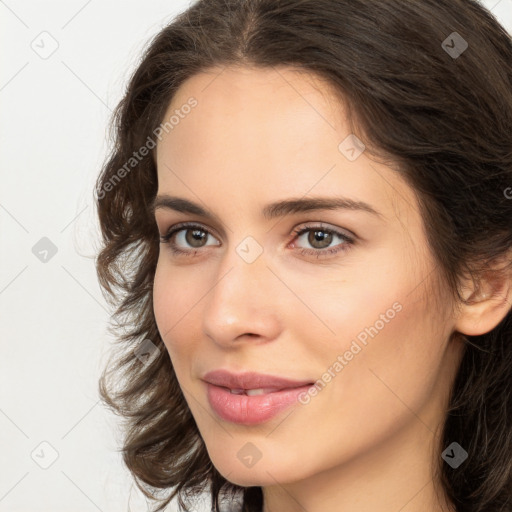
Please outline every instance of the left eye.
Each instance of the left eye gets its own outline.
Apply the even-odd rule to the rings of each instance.
[[[309,227],[301,229],[295,232],[298,240],[299,239],[307,234],[306,241],[317,251],[312,251],[316,253],[326,250],[331,244],[336,237],[342,241],[343,246],[349,245],[353,243],[353,239],[342,233],[336,230],[326,228],[319,226]],[[336,252],[344,249],[331,249],[326,252]]]
[[[343,250],[347,250],[350,246],[354,244],[354,239],[343,233],[334,229],[328,229],[322,226],[311,226],[298,229],[294,231],[297,240],[307,234],[306,240],[314,249],[299,248],[301,254],[308,255],[312,255],[318,257],[327,253],[336,253]],[[172,228],[164,235],[160,237],[161,243],[168,244],[174,254],[188,255],[190,256],[195,253],[194,249],[200,249],[209,245],[220,245],[220,243],[204,244],[210,234],[213,237],[209,231],[199,225],[193,224],[181,224]],[[342,242],[331,248],[329,247],[336,236]]]

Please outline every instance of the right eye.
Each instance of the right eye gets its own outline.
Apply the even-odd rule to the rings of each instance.
[[[195,248],[196,250],[209,245],[221,245],[219,244],[203,244],[203,241],[207,239],[209,235],[213,236],[208,230],[198,224],[190,223],[181,223],[170,228],[165,235],[160,236],[161,243],[169,245],[174,254],[191,255]]]

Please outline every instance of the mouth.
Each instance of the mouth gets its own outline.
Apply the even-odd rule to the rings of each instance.
[[[314,383],[312,382],[284,387],[280,386],[268,387],[250,387],[246,388],[238,387],[221,386],[205,381],[206,389],[206,396],[211,409],[218,418],[227,422],[247,426],[258,425],[269,421],[286,409],[294,405],[299,405],[300,397],[307,393]]]
[[[234,394],[245,394],[251,396],[276,392],[286,389],[291,389],[300,387],[306,385],[311,385],[314,381],[306,380],[294,380],[278,376],[253,372],[237,373],[222,369],[207,372],[201,379],[210,384],[227,389]]]
[[[218,369],[205,374],[202,379],[206,386],[205,390],[210,407],[220,420],[247,426],[260,424],[268,421],[287,408],[298,404],[301,396],[308,391],[315,381],[307,380],[294,380],[273,375],[250,372],[238,374],[222,369]]]
[[[245,389],[233,389],[221,386],[218,386],[228,390],[232,394],[238,395],[255,396],[264,395],[281,391],[285,390],[296,389],[295,387],[287,388],[267,388]],[[312,381],[311,383],[306,384],[309,385],[313,385]],[[297,386],[300,387],[302,386]]]

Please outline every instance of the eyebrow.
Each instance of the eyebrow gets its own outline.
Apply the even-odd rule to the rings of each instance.
[[[306,212],[324,210],[333,210],[342,209],[367,212],[383,219],[382,214],[365,202],[343,197],[317,197],[315,198],[293,198],[277,201],[269,204],[264,207],[262,211],[264,219],[270,220],[292,214],[296,214]],[[213,221],[218,221],[217,216],[195,203],[186,199],[172,196],[165,194],[155,196],[149,208],[149,212],[153,215],[157,209],[169,209],[177,212],[198,215]]]

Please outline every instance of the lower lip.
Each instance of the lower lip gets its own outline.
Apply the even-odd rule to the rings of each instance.
[[[254,425],[268,421],[279,413],[293,404],[298,402],[298,396],[307,391],[314,384],[310,384],[295,388],[286,389],[266,394],[252,396],[235,394],[231,393],[229,389],[207,383],[207,395],[210,405],[217,415],[224,420],[235,423],[245,425]]]

